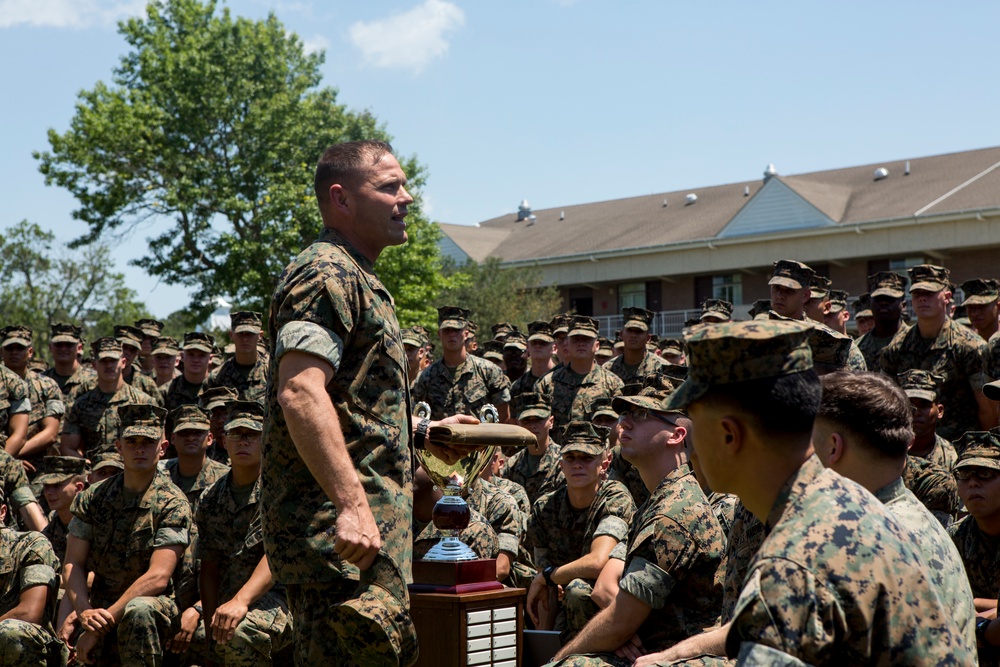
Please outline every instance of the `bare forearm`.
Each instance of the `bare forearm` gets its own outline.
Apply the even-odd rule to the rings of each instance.
[[[569,655],[588,653],[611,652],[616,650],[632,637],[639,628],[616,617],[616,609],[614,605],[600,611],[587,625],[587,631],[579,634],[556,655],[557,660]]]
[[[36,502],[32,502],[20,508],[19,512],[25,524],[29,530],[42,531],[48,525],[48,521],[41,509],[40,505]]]
[[[259,562],[254,571],[246,583],[241,588],[234,597],[238,599],[248,607],[259,599],[268,591],[273,587],[273,581],[272,574],[269,568],[269,564],[265,555]]]
[[[28,439],[21,449],[20,454],[20,458],[27,458],[35,455],[44,453],[51,444],[57,440],[59,424],[58,419],[51,417],[43,420],[43,427],[41,431]]]
[[[659,664],[688,659],[703,655],[725,656],[725,641],[732,624],[728,624],[688,638],[661,652],[644,656],[644,660],[649,660],[649,664]]]
[[[592,552],[576,560],[566,564],[558,566],[552,577],[554,582],[564,586],[574,579],[591,579],[596,580],[609,559],[607,555],[603,555]]]
[[[114,618],[116,623],[121,621],[126,605],[132,600],[139,597],[160,595],[165,590],[170,578],[165,577],[160,573],[147,571],[134,582],[108,609]]]
[[[79,458],[83,456],[81,445],[81,437],[77,434],[62,434],[60,441],[60,448],[62,456],[71,456]]]
[[[212,616],[217,608],[219,603],[219,575],[217,562],[202,560],[200,565],[199,584],[203,613],[203,618],[207,624],[210,623]]]
[[[63,573],[65,583],[65,596],[69,601],[75,611],[79,614],[92,608],[89,599],[89,593],[87,587],[87,578],[86,571],[82,565],[71,562],[67,562],[64,566]]]
[[[13,456],[19,456],[26,439],[28,426],[28,413],[19,413],[10,416],[9,425],[9,432],[5,447],[6,451]]]

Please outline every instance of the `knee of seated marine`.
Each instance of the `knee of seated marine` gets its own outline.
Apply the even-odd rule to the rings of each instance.
[[[155,624],[154,613],[154,607],[150,602],[149,598],[141,597],[137,597],[128,602],[124,610],[122,618],[118,625]]]
[[[564,598],[562,604],[570,606],[577,603],[589,601],[593,592],[593,588],[591,584],[585,580],[578,578],[571,581],[563,587]]]

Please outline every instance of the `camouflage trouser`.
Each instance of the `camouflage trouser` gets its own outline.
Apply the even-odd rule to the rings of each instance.
[[[225,644],[215,644],[215,651],[219,661],[227,667],[271,667],[273,655],[292,642],[292,628],[287,606],[282,595],[269,591],[250,607],[246,616],[239,624],[232,639]]]
[[[567,641],[576,635],[600,610],[591,598],[593,590],[593,581],[577,578],[563,586],[563,598],[561,604],[561,609],[556,621],[555,629],[562,631],[564,641]]]
[[[165,640],[172,637],[177,631],[179,623],[179,612],[173,596],[156,596],[154,597],[137,597],[127,603],[122,619],[95,650],[96,665],[141,665],[158,666],[162,664]]]
[[[559,661],[551,663],[547,667],[630,667],[633,663],[630,659],[622,658],[612,653],[600,653],[598,654],[587,654],[573,655]],[[654,663],[659,667],[730,667],[735,665],[735,661],[715,656],[701,656],[684,660]]]
[[[68,651],[65,645],[40,626],[32,623],[13,619],[0,621],[0,666],[43,667],[63,665],[68,657]]]

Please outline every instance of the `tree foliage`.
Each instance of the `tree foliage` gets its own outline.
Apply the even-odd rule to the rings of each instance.
[[[87,223],[89,232],[73,242],[80,246],[104,238],[150,231],[148,254],[133,262],[164,282],[193,288],[192,306],[199,320],[212,311],[211,297],[224,296],[239,306],[265,312],[277,277],[293,256],[317,237],[321,224],[311,185],[315,163],[326,147],[339,141],[391,138],[369,112],[354,113],[338,103],[336,89],[320,86],[323,53],[306,54],[298,37],[288,32],[273,14],[261,21],[231,16],[227,7],[217,11],[216,0],[159,0],[148,5],[146,17],[121,22],[118,29],[130,48],[113,72],[112,85],[101,82],[81,94],[67,132],[49,131],[50,151],[35,153],[47,183],[65,187],[80,203],[73,216]],[[411,218],[417,249],[432,255],[425,267],[414,249],[387,253],[382,277],[391,284],[406,314],[421,312],[417,302],[442,283],[427,274],[437,255],[426,220]],[[422,168],[413,158],[401,159],[412,182],[422,183]],[[412,274],[418,284],[410,291],[403,289]]]
[[[117,323],[131,324],[137,319],[148,316],[145,305],[136,300],[136,293],[126,286],[124,275],[112,271],[113,264],[108,247],[101,245],[86,245],[73,252],[63,248],[53,248],[54,235],[25,220],[4,231],[0,238],[0,320],[6,324],[20,324],[33,328],[36,354],[47,356],[51,323],[70,322],[83,326],[85,338],[89,340],[113,333],[113,325]]]
[[[505,321],[517,326],[525,332],[527,323],[536,320],[548,320],[562,309],[562,300],[557,287],[536,288],[541,279],[539,270],[534,268],[502,269],[499,258],[489,258],[481,264],[470,261],[460,268],[451,270],[452,283],[443,290],[438,305],[456,305],[472,310],[472,319],[479,325],[478,338],[481,343],[493,338],[489,328],[494,323]]]

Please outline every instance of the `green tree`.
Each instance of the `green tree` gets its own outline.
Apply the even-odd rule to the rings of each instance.
[[[481,264],[470,261],[460,268],[451,270],[452,284],[443,289],[438,304],[458,305],[472,311],[472,318],[480,327],[477,336],[480,344],[492,338],[489,326],[505,320],[517,326],[525,332],[527,323],[536,320],[548,320],[562,309],[562,299],[556,287],[536,288],[541,281],[540,271],[534,268],[512,269],[503,269],[499,258],[491,257]]]
[[[49,131],[50,151],[35,153],[47,183],[64,187],[79,201],[74,217],[88,224],[89,232],[73,242],[77,245],[127,235],[155,224],[157,235],[149,239],[149,253],[134,262],[166,283],[192,287],[192,309],[199,320],[210,313],[212,296],[224,296],[240,307],[265,312],[277,277],[288,261],[317,236],[322,225],[312,191],[313,167],[326,147],[338,141],[391,138],[370,112],[351,112],[338,102],[336,89],[320,86],[323,53],[306,54],[298,37],[288,32],[273,14],[260,22],[233,16],[213,0],[162,0],[148,4],[146,17],[121,22],[118,29],[130,48],[113,72],[112,86],[101,82],[81,93],[68,132]],[[418,301],[434,296],[435,284],[412,249],[389,253],[380,275],[393,287],[405,314],[420,312]],[[429,267],[436,263],[437,247],[414,234]],[[414,184],[422,182],[422,167],[413,158],[401,160]],[[411,217],[413,231],[431,227],[425,220]],[[410,298],[410,274],[417,282]]]
[[[115,323],[130,323],[148,315],[145,305],[137,300],[135,291],[127,287],[123,275],[114,271],[109,248],[98,244],[82,246],[75,253],[62,248],[54,250],[54,235],[25,220],[0,233],[0,323],[29,325],[34,331],[36,354],[47,357],[51,323],[71,322],[81,325],[88,340],[111,334]]]

